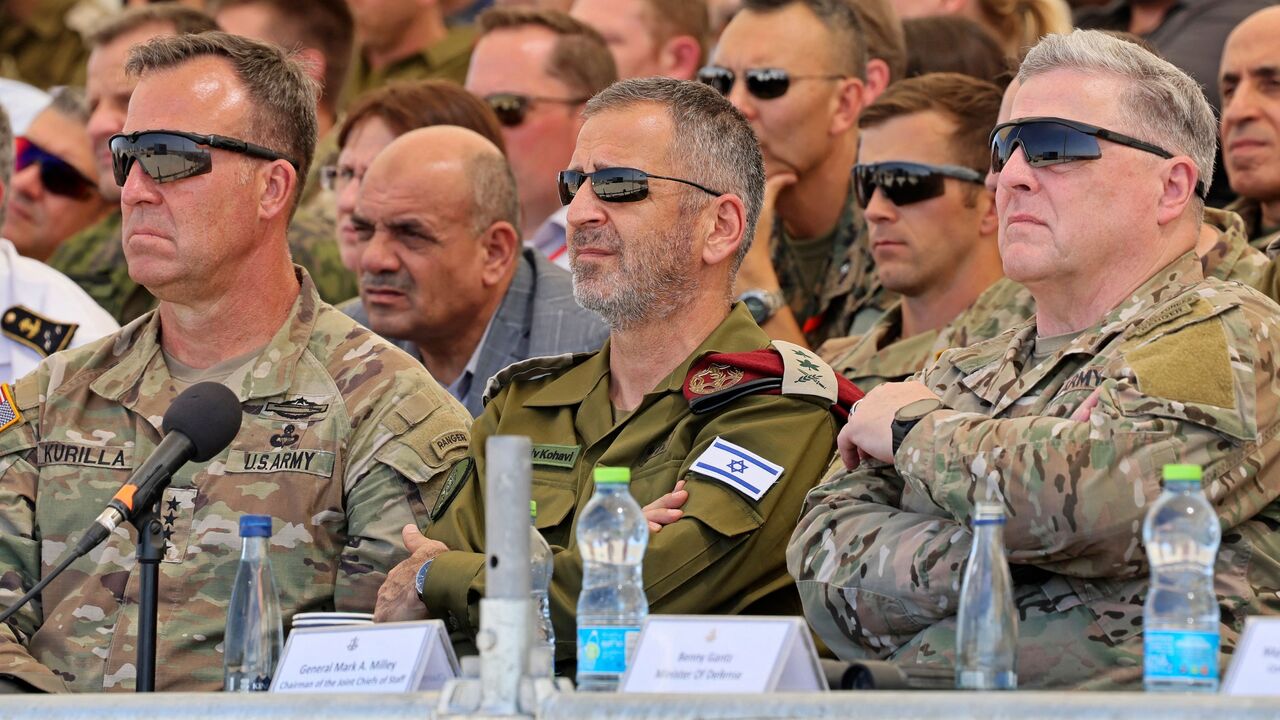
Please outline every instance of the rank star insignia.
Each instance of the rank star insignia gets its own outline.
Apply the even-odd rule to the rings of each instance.
[[[738,384],[744,378],[744,373],[741,369],[719,363],[712,363],[706,368],[695,374],[689,381],[689,391],[699,395],[708,395]]]

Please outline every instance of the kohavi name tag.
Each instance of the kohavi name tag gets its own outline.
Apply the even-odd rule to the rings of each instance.
[[[1244,629],[1223,681],[1221,690],[1224,694],[1244,696],[1280,695],[1280,617],[1265,617],[1253,616],[1246,618]]]
[[[792,691],[824,691],[828,688],[809,633],[801,617],[773,617],[677,616],[651,615],[643,626],[633,659],[622,681],[622,691],[636,693],[758,693]]]
[[[271,692],[316,693],[368,692],[399,693],[441,689],[446,681],[458,676],[458,666],[442,620],[423,621],[356,626],[337,626],[295,629],[291,632],[270,687]]]

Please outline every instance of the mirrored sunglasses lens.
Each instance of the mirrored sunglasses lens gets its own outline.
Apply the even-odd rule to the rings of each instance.
[[[558,176],[558,187],[559,199],[563,205],[568,205],[574,198],[583,181],[584,177],[582,173],[575,171],[561,171]]]
[[[117,184],[123,186],[127,179],[132,163],[138,162],[149,177],[160,184],[209,172],[212,168],[211,156],[208,150],[181,136],[158,133],[154,134],[143,134],[133,141],[126,138],[119,138],[112,142],[113,163]]]
[[[732,88],[734,81],[734,76],[733,72],[724,68],[704,68],[698,72],[698,80],[711,87],[722,95],[728,96]]]
[[[490,96],[486,99],[490,107],[494,112],[501,124],[508,127],[514,127],[520,125],[525,119],[527,103],[518,95],[503,94]]]
[[[753,70],[746,73],[747,89],[752,95],[760,99],[774,99],[782,96],[789,90],[790,76],[783,70]]]
[[[648,189],[647,176],[639,171],[625,168],[599,170],[592,174],[592,188],[597,197],[606,202],[625,202],[636,201],[646,198]]]

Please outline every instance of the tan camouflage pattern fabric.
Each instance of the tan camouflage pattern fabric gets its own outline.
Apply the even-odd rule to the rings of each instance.
[[[902,441],[893,466],[876,462],[849,472],[834,467],[824,483],[812,491],[788,550],[788,568],[797,579],[807,618],[819,636],[842,657],[888,658],[904,663],[953,664],[959,586],[971,539],[968,526],[975,501],[1002,500],[1008,516],[1005,538],[1013,573],[1020,626],[1017,667],[1020,688],[1116,688],[1141,682],[1142,607],[1149,574],[1140,538],[1141,521],[1159,492],[1162,465],[1177,462],[1203,465],[1206,491],[1224,527],[1215,576],[1222,616],[1223,663],[1229,660],[1246,615],[1280,611],[1280,470],[1275,463],[1280,422],[1280,317],[1273,302],[1245,286],[1202,278],[1198,259],[1190,252],[1152,278],[1099,322],[1038,364],[1031,366],[1037,328],[1031,319],[990,341],[946,352],[921,380],[942,398],[946,408],[927,415]],[[1088,422],[1071,421],[1070,414],[1097,391],[1099,400]]]
[[[270,556],[286,626],[295,612],[332,610],[371,611],[387,571],[407,556],[400,537],[404,523],[427,524],[426,509],[434,503],[449,467],[467,454],[470,417],[414,360],[320,300],[304,270],[297,269],[303,287],[288,319],[267,346],[225,381],[243,400],[243,426],[231,446],[210,462],[183,466],[165,493],[161,511],[170,548],[161,566],[156,688],[162,690],[216,690],[222,686],[222,646],[226,613],[239,555],[238,518],[246,512],[273,516]],[[162,416],[177,393],[158,343],[159,318],[154,312],[94,344],[54,355],[13,387],[23,421],[0,433],[0,605],[7,606],[51,568],[90,525],[112,495],[159,443]],[[12,676],[46,691],[130,691],[135,685],[136,627],[140,577],[135,564],[135,531],[126,524],[97,549],[75,563],[43,592],[42,602],[25,608],[0,630],[0,675]]]
[[[66,85],[83,86],[88,52],[80,35],[67,24],[68,15],[80,0],[41,0],[28,23],[19,23],[6,12],[0,12],[0,76],[21,81],[43,89]]]
[[[837,225],[832,244],[832,258],[825,274],[815,284],[807,284],[788,248],[790,241],[780,218],[776,220],[771,237],[771,258],[783,293],[811,347],[818,347],[829,338],[857,335],[867,332],[896,299],[896,295],[884,289],[877,276],[866,233],[865,221],[851,190],[843,213]]]
[[[1261,250],[1250,245],[1246,225],[1242,217],[1232,211],[1205,208],[1203,224],[1219,233],[1217,243],[1201,257],[1202,271],[1206,277],[1237,281],[1266,293],[1267,289],[1263,280],[1271,272],[1272,263]]]
[[[1010,328],[1022,323],[1033,315],[1035,310],[1034,298],[1024,286],[1003,276],[981,294],[968,309],[939,332],[932,349],[935,360],[945,350],[964,347],[996,337]]]
[[[1245,233],[1253,247],[1264,252],[1269,258],[1275,258],[1280,252],[1280,227],[1262,228],[1262,220],[1261,207],[1258,201],[1245,198],[1241,198],[1224,208],[1239,215],[1243,220]]]
[[[299,208],[289,226],[287,234],[293,262],[307,269],[312,278],[321,297],[325,302],[336,305],[359,295],[358,277],[343,264],[336,236],[336,219],[331,197],[322,192],[311,202]]]
[[[902,312],[901,302],[893,304],[868,333],[859,336],[829,340],[818,349],[819,356],[865,392],[880,384],[904,380],[920,371],[928,360],[933,358],[932,347],[938,335],[938,330],[931,330],[906,338],[901,337]]]

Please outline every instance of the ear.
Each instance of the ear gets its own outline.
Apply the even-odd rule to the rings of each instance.
[[[1181,217],[1186,208],[1195,198],[1195,188],[1198,178],[1198,170],[1193,161],[1185,156],[1179,156],[1165,161],[1167,168],[1163,176],[1163,187],[1157,209],[1157,223],[1162,226],[1174,221]]]
[[[324,88],[325,75],[327,68],[327,62],[323,53],[313,48],[303,48],[296,53],[295,58],[302,66],[310,77],[322,88],[327,92],[332,93],[341,90],[341,88]]]
[[[746,212],[744,204],[737,195],[726,194],[713,201],[713,213],[711,230],[704,242],[702,252],[702,261],[709,266],[716,266],[732,258],[742,243],[748,240],[744,237]]]
[[[516,260],[522,245],[518,233],[510,223],[501,221],[491,224],[478,239],[482,250],[481,282],[486,287],[496,286],[506,278],[512,265]]]
[[[686,35],[670,38],[664,45],[659,54],[659,62],[664,74],[680,80],[691,80],[695,78],[700,66],[702,58],[702,49],[696,38]]]
[[[299,181],[297,170],[285,160],[275,160],[259,175],[262,179],[259,203],[259,218],[265,221],[287,216],[295,189]]]
[[[981,236],[994,236],[998,235],[999,222],[994,193],[984,188],[979,192],[978,199],[979,207],[982,214],[979,223],[979,231]]]
[[[892,79],[889,67],[883,59],[873,58],[868,60],[865,70],[866,78],[864,97],[864,106],[872,103],[886,90]]]
[[[862,80],[855,78],[849,78],[838,81],[838,89],[835,101],[836,105],[834,114],[831,121],[830,133],[833,137],[842,135],[856,127],[859,116],[862,110],[869,102],[867,98],[867,89]]]

